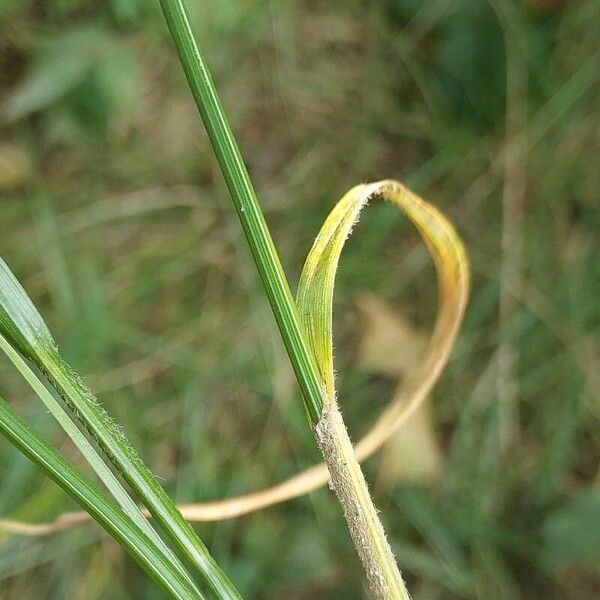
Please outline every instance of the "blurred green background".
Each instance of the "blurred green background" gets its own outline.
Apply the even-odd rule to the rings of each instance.
[[[292,285],[321,222],[339,197],[354,184],[393,176],[442,208],[455,222],[469,249],[473,273],[472,297],[459,343],[419,425],[364,465],[393,546],[415,599],[591,599],[600,597],[599,357],[600,3],[595,0],[415,0],[345,1],[189,0],[193,21],[243,150]],[[139,0],[1,0],[0,9],[0,251],[45,316],[67,360],[80,371],[178,501],[210,500],[251,491],[283,479],[318,459],[290,369],[225,188],[156,3]],[[335,338],[341,404],[355,438],[366,431],[412,363],[435,318],[437,292],[433,267],[418,236],[394,207],[376,204],[368,209],[343,255],[336,291]],[[361,571],[335,499],[326,490],[232,521],[197,526],[202,538],[247,598],[365,598]],[[160,594],[112,540],[94,525],[46,538],[0,537],[0,599],[45,598],[160,598]],[[36,521],[51,519],[74,505],[5,441],[0,439],[0,516]],[[76,453],[4,358],[0,363],[0,393],[75,460]],[[386,329],[399,332],[384,366],[369,351]],[[396,352],[402,365],[388,366]]]

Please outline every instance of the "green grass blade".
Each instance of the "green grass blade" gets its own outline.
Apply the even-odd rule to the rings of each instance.
[[[345,515],[356,547],[366,568],[372,590],[377,598],[408,598],[407,593],[375,509],[370,499],[364,478],[355,457],[352,445],[341,416],[336,406],[335,418],[327,418],[323,424],[323,417],[334,413],[325,404],[327,390],[319,376],[319,367],[310,346],[284,272],[247,170],[223,109],[209,71],[195,42],[183,0],[159,0],[194,98],[218,160],[264,287],[302,393],[305,407],[318,440],[319,446],[329,465],[339,465],[339,478],[333,474],[332,481]],[[381,552],[363,551],[362,540],[366,535]],[[351,457],[354,469],[345,469],[343,463]],[[350,477],[342,493],[336,483],[345,480]],[[360,505],[360,519],[349,518]],[[375,525],[369,529],[366,524],[369,519]],[[381,580],[379,573],[390,574]],[[370,570],[375,563],[377,571]],[[325,425],[335,422],[334,427]]]
[[[182,516],[176,506],[141,459],[114,422],[99,404],[96,398],[59,354],[54,341],[41,316],[4,261],[0,258],[0,333],[18,350],[39,368],[93,438],[103,452],[133,489],[157,521],[190,561],[197,566],[205,582],[217,598],[232,599],[242,598],[229,579],[214,560],[191,526]]]
[[[247,170],[223,109],[209,71],[195,42],[183,0],[159,0],[190,87],[221,168],[255,262],[259,271],[270,304],[302,392],[307,412],[313,425],[317,423],[323,407],[323,391],[314,359],[305,340],[296,305]]]
[[[132,520],[160,549],[172,562],[182,576],[187,578],[193,586],[192,580],[179,560],[143,515],[137,504],[125,489],[119,480],[104,461],[96,449],[77,425],[75,421],[22,357],[8,342],[0,333],[0,347],[48,409],[71,439],[119,505],[122,509]]]
[[[107,499],[84,474],[79,471],[42,438],[0,397],[0,432],[25,455],[38,465],[124,547],[144,569],[171,597],[183,600],[196,600],[202,597],[189,580],[179,572],[150,538],[115,504]]]

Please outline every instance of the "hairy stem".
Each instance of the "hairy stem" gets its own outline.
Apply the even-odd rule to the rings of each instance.
[[[377,600],[409,600],[410,596],[407,590],[374,505],[336,401],[327,401],[315,430],[318,443],[327,464],[331,477],[329,485],[336,495],[342,507],[350,533],[366,573],[372,591]]]
[[[403,600],[408,597],[376,512],[370,499],[365,481],[355,456],[339,411],[324,408],[325,391],[313,353],[310,349],[288,282],[244,162],[207,66],[195,42],[183,0],[159,0],[190,87],[225,179],[290,360],[303,395],[306,410],[324,455],[339,482],[333,486],[336,491],[351,529],[351,533],[377,598],[391,598]]]

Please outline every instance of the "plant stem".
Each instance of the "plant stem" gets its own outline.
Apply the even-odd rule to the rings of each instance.
[[[337,404],[336,400],[331,400],[326,403],[316,430],[317,440],[331,475],[330,486],[335,493],[342,507],[350,533],[366,573],[373,595],[378,599],[411,600],[405,585],[369,492],[368,487]]]
[[[332,476],[332,484],[341,503],[355,544],[366,571],[373,591],[377,598],[393,598],[403,600],[409,597],[371,499],[361,470],[337,406],[329,400],[324,411],[325,391],[315,359],[307,342],[296,305],[247,170],[208,69],[195,42],[183,0],[159,0],[190,87],[219,163],[263,284],[301,390],[307,412]]]
[[[323,391],[311,353],[305,341],[296,305],[238,146],[230,127],[207,66],[204,61],[195,42],[183,0],[159,0],[190,87],[225,179],[253,257],[261,277],[270,304],[302,392],[306,408],[313,426],[317,423],[323,407]]]
[[[184,519],[171,499],[110,417],[98,403],[95,397],[69,365],[62,358],[46,324],[26,293],[4,261],[0,257],[0,332],[12,349],[19,352],[36,366],[65,403],[71,413],[93,439],[101,454],[109,460],[136,493],[165,532],[187,557],[199,570],[207,585],[217,598],[231,600],[240,600],[241,596],[229,579],[214,560],[189,523]],[[70,425],[60,418],[59,422],[67,424],[67,432]],[[88,452],[86,458],[92,457]]]
[[[37,376],[26,361],[10,344],[0,333],[0,347],[48,409],[86,459],[92,468],[110,492],[123,511],[144,534],[171,560],[172,564],[184,578],[189,578],[189,583],[193,586],[193,582],[178,559],[143,515],[139,507],[133,499],[126,491],[117,477],[103,460],[97,450],[75,423],[71,415],[60,403]]]
[[[72,375],[72,371],[52,348],[41,354],[46,377],[64,399],[82,412],[83,422],[89,426],[88,430],[102,450],[128,483],[137,493],[155,519],[186,556],[199,570],[205,582],[217,599],[241,600],[241,596],[228,577],[212,557],[189,523],[182,516],[165,491],[139,457],[135,451],[118,436],[118,431],[112,431],[110,426],[106,427],[102,417],[95,413],[91,393],[80,380]]]

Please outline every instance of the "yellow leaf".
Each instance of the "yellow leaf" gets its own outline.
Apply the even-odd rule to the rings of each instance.
[[[312,350],[318,360],[320,374],[330,402],[335,396],[333,369],[332,328],[332,306],[334,279],[342,248],[361,210],[369,200],[380,197],[392,202],[404,211],[417,228],[431,252],[438,278],[439,306],[435,327],[424,356],[414,371],[409,374],[402,394],[395,396],[366,435],[355,446],[356,457],[361,461],[378,451],[407,421],[422,404],[440,375],[448,359],[461,325],[468,298],[469,278],[468,262],[463,245],[451,224],[437,209],[414,194],[403,185],[395,181],[388,180],[370,184],[360,185],[350,190],[334,208],[325,222],[308,256],[298,291],[298,304]],[[179,507],[184,517],[190,521],[216,521],[244,515],[306,494],[326,484],[329,478],[327,467],[321,463],[269,488],[241,496],[211,502],[187,504]],[[88,519],[87,515],[78,513],[65,520],[59,519],[53,523],[33,525],[16,522],[0,521],[0,529],[27,535],[43,535],[71,527]]]
[[[424,362],[430,367],[433,379],[437,378],[456,336],[465,309],[468,292],[468,264],[463,245],[451,224],[437,209],[414,194],[400,183],[392,180],[359,185],[351,189],[332,210],[322,227],[307,257],[300,280],[297,297],[299,312],[327,394],[326,401],[335,399],[332,329],[332,311],[335,276],[342,249],[363,208],[371,199],[382,198],[395,204],[404,211],[419,231],[432,254],[438,275],[440,295],[440,309],[437,326],[432,341],[433,347]]]

